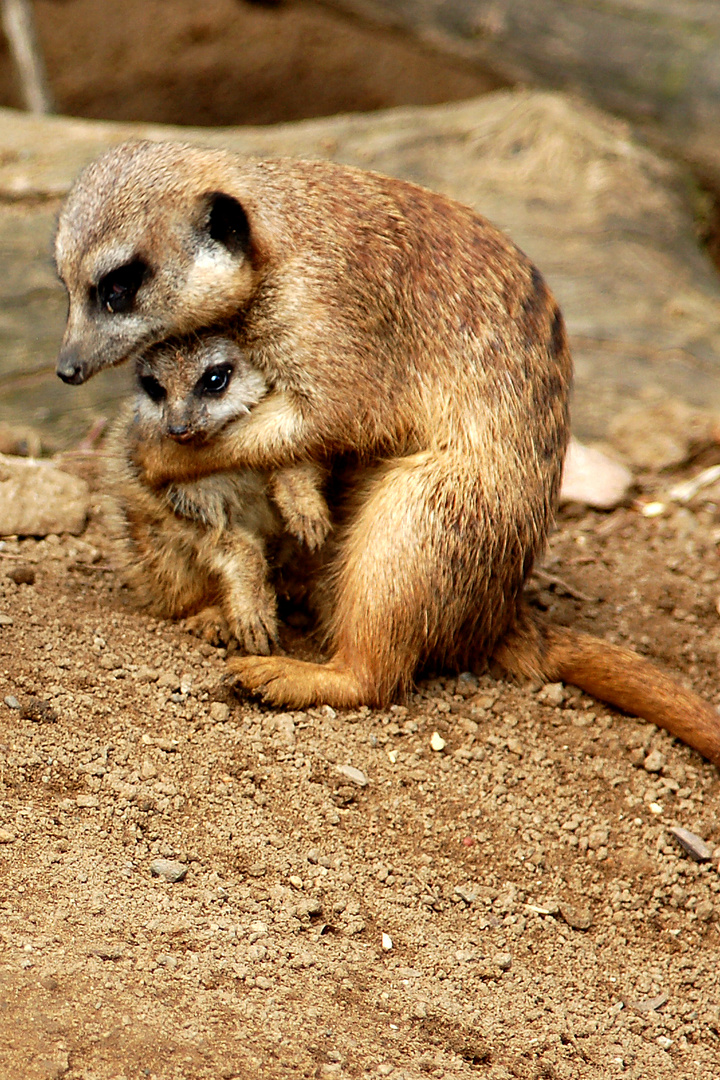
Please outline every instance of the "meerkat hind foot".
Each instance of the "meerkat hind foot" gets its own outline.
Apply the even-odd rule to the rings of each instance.
[[[204,608],[196,614],[185,619],[184,625],[186,630],[214,646],[226,646],[232,636],[228,623],[222,610],[217,606],[209,606]]]
[[[274,705],[301,708],[315,704],[326,704],[342,708],[360,705],[364,697],[358,676],[350,669],[303,661],[294,658],[273,656],[275,657],[234,657],[228,661],[228,667],[235,685],[261,696],[264,701]]]

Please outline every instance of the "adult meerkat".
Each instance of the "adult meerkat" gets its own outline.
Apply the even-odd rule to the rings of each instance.
[[[523,586],[551,525],[567,439],[571,362],[561,313],[538,271],[509,239],[470,209],[411,184],[325,162],[249,162],[231,154],[176,144],[140,142],[113,148],[81,174],[61,211],[56,242],[57,265],[71,303],[57,371],[68,382],[82,382],[102,367],[121,362],[166,336],[224,322],[272,388],[262,401],[205,447],[143,443],[137,453],[149,483],[160,485],[236,468],[271,469],[350,452],[383,463],[357,490],[335,570],[330,661],[320,665],[285,657],[245,657],[232,662],[239,684],[278,705],[385,703],[408,688],[424,664],[459,668],[493,656],[510,674],[569,682],[612,704],[662,726],[720,763],[720,720],[717,711],[638,655],[595,638],[540,622],[523,602]]]
[[[330,528],[329,512],[321,491],[322,471],[313,463],[297,464],[268,475],[249,468],[215,473],[199,480],[150,488],[136,462],[140,446],[150,441],[161,446],[171,440],[196,447],[215,438],[227,423],[248,412],[267,394],[267,383],[232,340],[210,333],[153,347],[136,363],[137,391],[113,427],[107,450],[106,470],[116,529],[123,540],[127,579],[157,613],[167,617],[189,616],[188,628],[211,640],[235,638],[249,654],[268,654],[278,638],[276,597],[269,580],[267,546],[287,531],[312,551],[322,544]]]

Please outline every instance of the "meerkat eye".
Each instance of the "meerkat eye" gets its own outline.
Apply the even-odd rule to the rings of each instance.
[[[223,364],[208,368],[196,385],[195,392],[198,396],[216,395],[220,394],[226,390],[229,384],[233,369],[231,365],[227,364]]]
[[[111,313],[120,313],[128,311],[132,307],[137,293],[148,273],[148,266],[142,259],[136,259],[117,268],[104,276],[97,285],[97,299],[101,307]]]
[[[166,389],[152,376],[144,375],[139,377],[139,383],[142,389],[152,401],[158,403],[165,399],[167,395]]]

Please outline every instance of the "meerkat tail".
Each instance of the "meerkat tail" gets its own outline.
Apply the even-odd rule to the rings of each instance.
[[[714,764],[720,765],[720,712],[648,659],[631,650],[582,632],[562,627],[531,623],[523,619],[498,647],[494,657],[510,674],[522,677],[539,677],[546,681],[561,681],[575,686],[587,693],[627,713],[654,723],[696,750]]]

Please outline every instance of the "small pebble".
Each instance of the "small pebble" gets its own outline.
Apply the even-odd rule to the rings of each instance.
[[[456,692],[464,697],[468,697],[477,692],[479,684],[477,677],[470,672],[463,672],[458,677],[456,687]]]
[[[430,744],[432,749],[437,752],[441,751],[446,747],[446,742],[438,732],[434,731],[430,740]]]
[[[388,951],[393,950],[393,941],[390,935],[386,933],[382,933],[382,946],[383,950]]]
[[[661,516],[665,512],[666,508],[664,503],[657,501],[639,504],[641,515],[647,518],[653,518]]]
[[[312,917],[320,915],[322,912],[322,903],[317,897],[309,897],[308,898],[301,900],[297,907],[298,912]]]
[[[501,971],[506,971],[510,970],[512,963],[512,957],[510,953],[501,953],[496,958],[496,962]]]
[[[574,929],[583,930],[589,929],[593,924],[593,917],[588,909],[576,907],[572,905],[561,904],[559,910],[562,917],[567,924]]]
[[[36,697],[27,697],[21,703],[21,713],[23,718],[38,723],[51,723],[57,721],[58,717],[57,713],[48,702]]]
[[[0,828],[0,843],[12,843],[16,838],[15,834],[3,828]]]
[[[11,580],[17,584],[21,584],[34,585],[36,578],[36,573],[34,568],[29,566],[18,566],[9,570],[7,575]]]
[[[99,800],[97,796],[91,795],[78,795],[75,800],[76,804],[79,808],[95,808],[99,806]]]
[[[4,702],[9,708],[17,710],[21,709],[21,705],[19,701],[14,695],[8,695],[4,698]]]
[[[712,856],[712,850],[706,842],[690,831],[681,827],[671,827],[668,831],[683,849],[697,862],[706,862],[711,860]]]
[[[176,690],[179,689],[180,684],[180,680],[177,675],[169,671],[160,672],[157,682],[160,687]]]
[[[541,689],[538,696],[543,700],[550,704],[558,707],[562,705],[566,697],[566,691],[562,682],[545,684]]]
[[[657,750],[652,750],[643,761],[643,768],[648,772],[655,773],[660,772],[667,762],[663,754]]]
[[[185,877],[188,869],[186,865],[177,861],[165,859],[156,859],[150,865],[150,871],[152,876],[159,877],[168,882],[181,882]]]
[[[224,722],[228,719],[230,711],[229,707],[226,703],[214,701],[210,706],[210,716],[213,721],[220,723]]]
[[[336,767],[338,772],[352,782],[359,786],[363,787],[368,785],[369,781],[366,775],[359,769],[350,765],[341,765]]]
[[[632,474],[626,467],[595,448],[586,446],[571,439],[566,455],[560,497],[560,502],[579,502],[598,509],[612,509],[624,500],[632,483]]]
[[[695,909],[695,913],[698,919],[706,922],[710,920],[714,913],[714,906],[710,900],[704,900],[699,902]]]
[[[14,621],[12,617],[4,614],[0,613],[0,626],[12,626]]]

